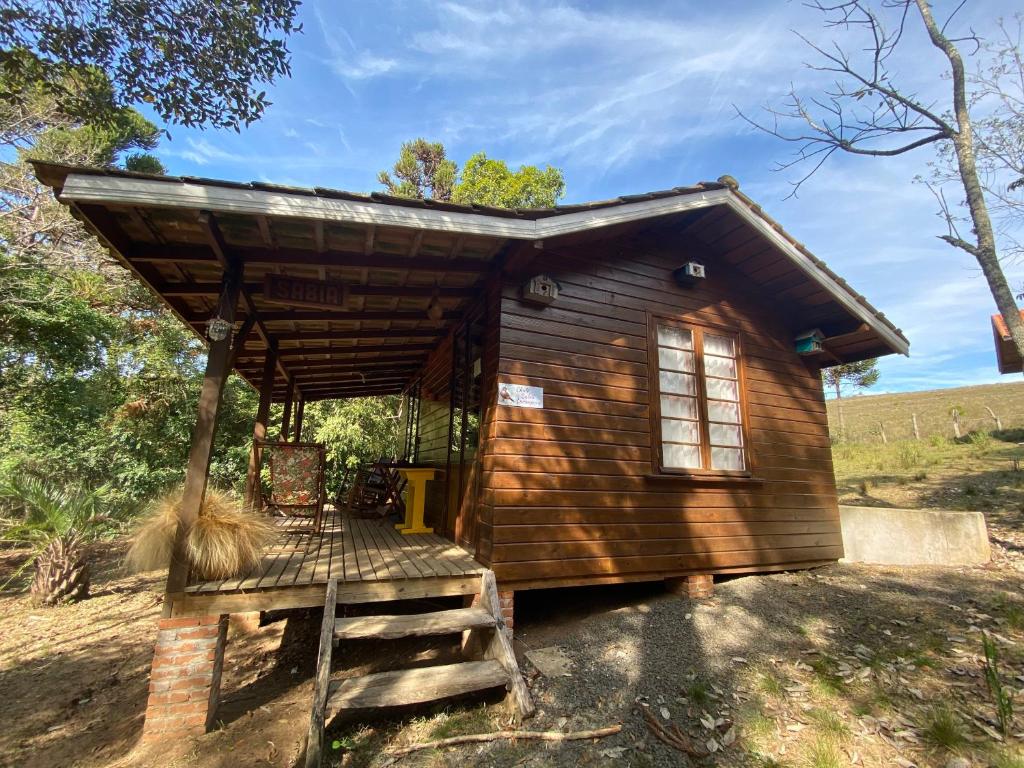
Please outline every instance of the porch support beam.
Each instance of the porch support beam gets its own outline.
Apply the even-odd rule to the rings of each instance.
[[[250,455],[246,486],[246,506],[258,509],[260,504],[259,481],[260,449],[258,445],[266,439],[267,427],[275,380],[275,371],[277,362],[276,345],[268,348],[265,358],[260,390],[260,396],[254,428],[252,449]]]
[[[284,411],[282,419],[280,438],[282,442],[287,442],[289,438],[291,422],[292,409],[295,396],[295,385],[296,383],[294,378],[290,378],[287,383],[284,404]]]
[[[187,586],[188,568],[185,552],[185,533],[199,517],[207,485],[210,464],[224,385],[230,369],[233,338],[229,332],[223,339],[210,342],[205,372],[200,395],[196,427],[193,432],[180,511],[180,517],[165,591],[170,595],[182,594]],[[242,267],[236,263],[228,263],[223,275],[221,298],[218,308],[220,317],[229,323],[233,323],[242,282]],[[165,611],[169,614],[172,600],[166,600]]]
[[[295,416],[294,433],[294,442],[301,442],[301,438],[303,422],[305,400],[300,390],[297,396],[296,412]]]
[[[223,267],[232,261],[241,261],[227,244],[216,218],[212,212],[204,210],[199,213],[198,222],[205,227],[209,246],[216,259]],[[276,344],[258,312],[249,288],[243,283],[241,287],[241,296],[247,308],[247,319],[251,317],[260,336],[268,349]],[[288,372],[281,363],[277,361],[278,368],[284,377],[288,378]]]
[[[245,343],[252,331],[256,320],[255,316],[251,316],[245,318],[238,332],[236,333],[232,342],[229,367],[229,371],[237,366],[240,356],[244,350]]]

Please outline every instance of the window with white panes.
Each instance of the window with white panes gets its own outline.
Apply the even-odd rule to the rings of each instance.
[[[661,469],[665,471],[704,471],[743,472],[748,469],[741,406],[737,340],[734,335],[714,330],[656,320],[656,329],[658,406],[658,444]]]

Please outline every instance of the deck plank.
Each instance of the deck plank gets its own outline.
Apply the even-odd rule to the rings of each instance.
[[[435,557],[429,547],[425,546],[424,535],[420,534],[405,535],[393,529],[386,534],[392,546],[417,557],[425,568],[424,577],[431,577],[439,575],[451,575]]]
[[[352,550],[355,555],[359,575],[358,582],[377,582],[377,570],[374,566],[374,560],[366,542],[362,541],[362,531],[359,527],[359,518],[350,516],[345,522],[345,527],[351,531],[352,541]]]
[[[377,580],[386,581],[398,578],[405,577],[397,567],[393,573],[386,555],[380,549],[370,530],[371,521],[360,519],[356,521],[357,534],[361,541],[376,575]]]
[[[227,579],[206,581],[194,579],[187,589],[190,594],[212,595],[257,590],[300,588],[325,584],[330,579],[336,579],[342,584],[376,583],[464,576],[480,573],[485,568],[462,548],[438,534],[403,535],[387,520],[363,519],[333,509],[325,514],[323,531],[318,535],[308,530],[308,520],[296,518],[275,518],[276,533],[258,565],[244,575]]]
[[[383,525],[366,525],[364,529],[364,534],[372,538],[390,573],[390,579],[418,578],[422,575],[419,570],[412,565],[405,550],[394,547],[383,533]]]

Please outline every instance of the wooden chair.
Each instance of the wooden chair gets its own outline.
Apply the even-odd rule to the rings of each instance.
[[[325,497],[325,476],[326,456],[325,445],[317,443],[271,443],[262,444],[261,451],[268,461],[270,472],[270,490],[263,497],[263,507],[271,512],[285,515],[308,516],[312,518],[314,532],[321,532]]]
[[[383,517],[394,510],[400,515],[404,515],[404,503],[401,496],[405,481],[383,458],[375,462],[358,468],[349,489],[346,506],[349,511],[364,516],[372,516]]]

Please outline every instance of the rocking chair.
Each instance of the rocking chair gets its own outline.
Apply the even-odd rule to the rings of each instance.
[[[324,445],[316,443],[262,443],[261,450],[268,458],[270,473],[270,492],[263,495],[263,506],[272,514],[307,517],[311,517],[313,531],[319,533],[322,527],[325,496],[325,474],[326,454]]]

